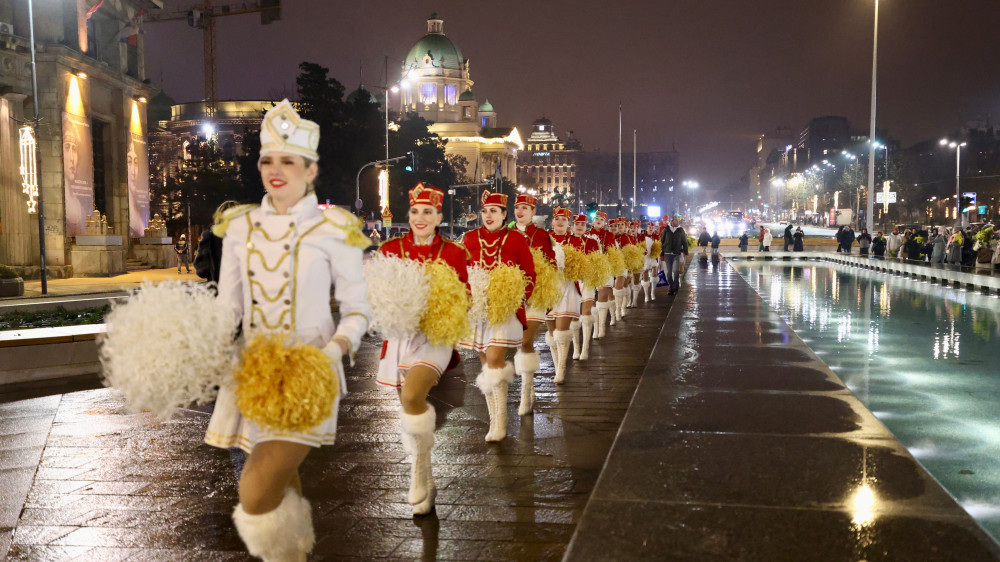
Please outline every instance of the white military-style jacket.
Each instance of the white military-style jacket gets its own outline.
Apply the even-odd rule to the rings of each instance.
[[[228,302],[248,335],[261,332],[277,332],[295,334],[305,344],[325,348],[334,337],[349,344],[351,364],[372,316],[367,296],[367,286],[362,274],[362,254],[369,241],[360,231],[360,221],[349,212],[336,208],[320,211],[315,194],[309,194],[283,214],[277,214],[266,194],[260,206],[245,206],[231,209],[213,230],[218,235],[224,234],[218,298]],[[331,286],[340,311],[340,324],[335,326],[330,307]]]

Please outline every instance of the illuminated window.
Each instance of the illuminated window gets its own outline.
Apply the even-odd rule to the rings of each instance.
[[[437,92],[436,85],[432,84],[422,84],[420,91],[420,102],[425,105],[437,104]]]
[[[487,116],[483,116],[481,119],[481,125],[482,127],[486,127],[487,125],[488,118]]]
[[[449,105],[457,105],[457,85],[445,85],[445,103]]]
[[[471,108],[467,106],[463,108],[463,118],[467,119],[471,119]]]

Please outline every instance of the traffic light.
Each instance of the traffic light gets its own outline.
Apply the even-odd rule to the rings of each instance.
[[[962,195],[960,198],[960,203],[959,205],[962,213],[966,213],[975,207],[975,200],[971,197],[967,195]]]
[[[592,201],[587,204],[587,215],[590,220],[594,220],[596,218],[596,214],[598,209],[597,203]]]
[[[410,157],[410,163],[404,168],[408,172],[415,172],[418,168],[418,157],[415,151],[412,151],[408,153]]]

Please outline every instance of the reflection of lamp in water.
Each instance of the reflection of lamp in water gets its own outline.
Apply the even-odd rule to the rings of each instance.
[[[861,527],[865,527],[871,524],[875,518],[875,514],[873,510],[876,502],[876,498],[874,493],[867,483],[863,483],[855,492],[850,501],[850,506],[852,513],[852,524]]]

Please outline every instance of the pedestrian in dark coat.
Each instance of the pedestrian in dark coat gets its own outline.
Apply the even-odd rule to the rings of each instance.
[[[801,228],[797,228],[793,235],[793,251],[800,252],[804,250],[804,233]]]
[[[868,232],[866,228],[862,228],[861,234],[857,238],[858,243],[859,241],[860,253],[863,256],[867,256],[869,253],[869,248],[872,242],[872,237]]]
[[[742,235],[740,236],[739,241],[739,248],[741,252],[746,252],[748,249],[748,234],[744,231]]]
[[[880,258],[884,257],[887,245],[887,240],[880,230],[872,241],[872,251],[875,257],[879,257]]]
[[[712,235],[711,240],[712,256],[716,258],[719,254],[719,249],[721,241],[717,231]]]
[[[793,242],[793,227],[791,223],[789,223],[784,230],[783,239],[784,242],[783,251],[787,252],[789,247]]]

